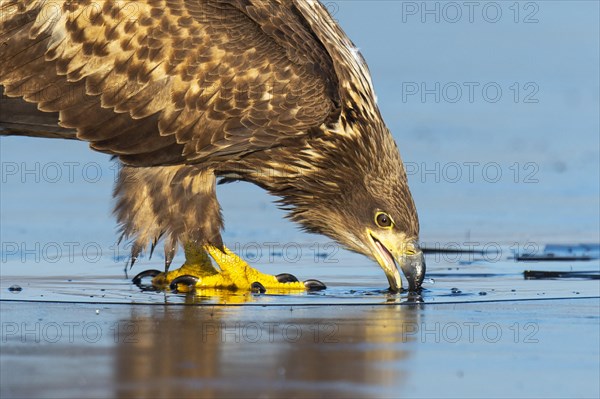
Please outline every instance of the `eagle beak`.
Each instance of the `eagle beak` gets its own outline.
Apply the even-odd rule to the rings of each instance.
[[[405,255],[396,259],[409,284],[409,292],[419,292],[425,275],[426,267],[424,256],[422,251],[418,249],[418,252],[412,255]]]
[[[373,249],[372,251],[375,258],[384,271],[390,285],[390,291],[395,292],[400,292],[402,288],[402,280],[398,269],[402,270],[403,273],[408,282],[408,287],[410,292],[419,292],[425,275],[426,267],[423,253],[414,242],[401,242],[398,244],[394,244],[393,235],[389,234],[377,238],[371,231],[369,235],[371,240]]]

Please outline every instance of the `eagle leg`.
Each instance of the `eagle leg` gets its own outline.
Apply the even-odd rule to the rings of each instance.
[[[185,263],[179,268],[168,272],[157,274],[152,280],[152,285],[156,288],[162,290],[167,288],[176,279],[183,276],[191,276],[196,278],[200,281],[212,281],[218,279],[220,273],[213,265],[206,251],[191,244],[184,245],[186,259]],[[223,286],[227,287],[232,284]]]
[[[266,289],[281,288],[301,290],[305,290],[304,284],[299,282],[280,283],[276,276],[265,274],[253,268],[238,256],[223,245],[223,251],[213,246],[206,245],[206,250],[222,270],[221,274],[233,282],[237,289],[243,290],[252,291],[252,285],[256,282],[261,284]],[[197,288],[205,287],[204,282],[200,281],[196,284]]]
[[[208,244],[205,249],[221,269],[221,274],[226,281],[231,281],[236,289],[255,292],[262,292],[263,288],[272,293],[273,291],[285,293],[288,292],[313,290],[315,286],[313,283],[316,280],[307,280],[308,284],[301,282],[289,275],[281,275],[275,276],[263,273],[253,268],[233,252],[223,245],[223,250]],[[210,288],[207,285],[208,281],[199,280],[196,284],[196,288]],[[326,288],[324,284],[320,283],[320,289]],[[257,287],[262,288],[257,291]]]
[[[263,273],[253,268],[224,245],[223,250],[211,245],[206,245],[202,247],[192,244],[188,244],[184,246],[186,261],[180,268],[164,273],[153,272],[152,286],[157,290],[165,290],[169,288],[178,292],[187,292],[191,290],[219,289],[236,290],[263,293],[267,290],[271,293],[286,293],[318,290],[327,288],[323,283],[315,284],[316,280],[298,281],[294,276],[287,274],[282,274],[275,276]],[[211,257],[218,266],[220,271],[211,263]],[[146,271],[139,274],[144,276]]]

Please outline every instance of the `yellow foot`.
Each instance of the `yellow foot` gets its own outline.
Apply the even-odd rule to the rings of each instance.
[[[289,274],[282,274],[275,276],[262,273],[250,266],[234,253],[225,247],[223,252],[218,248],[208,245],[202,248],[186,245],[185,247],[186,261],[182,267],[176,270],[165,273],[154,270],[146,271],[139,274],[132,281],[141,287],[142,278],[152,276],[152,285],[154,289],[164,290],[168,287],[174,290],[186,292],[195,289],[199,290],[208,289],[220,289],[250,291],[263,293],[267,290],[278,293],[287,293],[311,290],[321,290],[326,288],[324,284],[317,280],[308,280],[304,282],[300,282],[293,276]],[[219,267],[220,271],[213,266],[210,256]]]

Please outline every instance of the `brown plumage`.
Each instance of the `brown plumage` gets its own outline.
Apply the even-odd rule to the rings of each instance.
[[[115,188],[116,215],[125,237],[133,240],[133,260],[149,245],[164,239],[167,267],[179,245],[189,243],[221,245],[222,218],[216,196],[215,179],[252,181],[277,196],[292,218],[310,232],[324,233],[349,248],[382,262],[372,241],[393,235],[399,249],[409,243],[414,253],[419,230],[417,215],[398,150],[377,108],[368,70],[359,52],[317,0],[154,0],[127,2],[107,1],[0,1],[0,82],[7,97],[18,97],[59,118],[50,135],[89,141],[91,148],[117,156],[124,165]],[[376,214],[384,212],[394,221],[392,228],[377,226]],[[0,121],[4,134],[16,134],[8,113]]]

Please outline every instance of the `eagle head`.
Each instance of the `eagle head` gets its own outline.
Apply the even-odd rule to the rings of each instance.
[[[283,197],[282,202],[290,207],[290,217],[311,232],[325,234],[351,250],[363,254],[377,262],[383,269],[389,282],[391,291],[398,292],[402,289],[401,269],[408,282],[409,291],[419,291],[425,272],[425,263],[423,253],[419,247],[419,224],[417,211],[408,185],[406,173],[396,143],[386,126],[382,123],[355,124],[348,130],[351,134],[329,134],[312,140],[302,152],[295,155],[302,173],[298,173],[284,191],[277,193]]]

